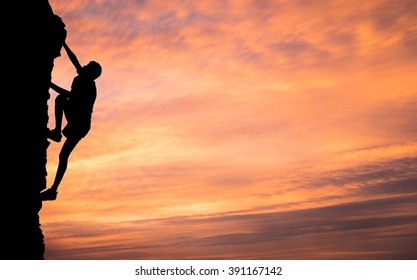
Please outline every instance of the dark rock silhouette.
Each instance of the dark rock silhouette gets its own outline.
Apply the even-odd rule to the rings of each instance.
[[[39,213],[42,207],[40,192],[46,188],[46,177],[47,149],[50,143],[47,138],[49,88],[55,58],[59,56],[62,44],[66,37],[65,26],[60,17],[54,14],[48,0],[22,0],[20,1],[5,1],[3,8],[4,18],[10,13],[6,24],[3,19],[2,49],[6,63],[3,68],[4,75],[2,79],[3,89],[2,97],[3,117],[1,132],[3,140],[1,145],[3,158],[2,175],[1,232],[1,240],[0,258],[6,260],[23,260],[44,259],[44,237],[40,226]]]

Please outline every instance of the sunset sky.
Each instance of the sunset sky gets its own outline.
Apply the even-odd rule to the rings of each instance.
[[[91,132],[79,144],[73,152],[56,201],[45,201],[40,212],[41,227],[45,238],[45,259],[417,259],[417,0],[348,0],[205,0],[201,1],[113,0],[69,1],[49,0],[54,12],[63,19],[68,33],[67,42],[84,66],[91,60],[99,61],[104,71],[97,81],[98,94],[94,109]],[[63,49],[60,57],[55,58],[52,81],[68,90],[76,72]],[[48,149],[47,188],[52,184],[62,143],[52,142]],[[56,93],[51,90],[49,127],[54,128],[53,110]]]

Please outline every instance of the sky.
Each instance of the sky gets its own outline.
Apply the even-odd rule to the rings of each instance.
[[[83,65],[94,59],[103,66],[103,74],[96,81],[98,92],[90,131],[73,152],[56,201],[45,201],[40,212],[40,221],[45,241],[45,259],[180,259],[417,259],[417,83],[417,2],[413,0],[348,0],[208,0],[200,1],[112,0],[70,1],[50,0],[53,11],[63,19],[68,33],[66,41]],[[68,90],[76,72],[63,49],[54,62],[52,81]],[[48,147],[47,186],[52,185],[62,141]],[[56,93],[50,90],[48,127],[54,128],[53,110]]]

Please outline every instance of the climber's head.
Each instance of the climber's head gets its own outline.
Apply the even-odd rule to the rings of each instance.
[[[83,67],[84,74],[88,75],[91,79],[95,80],[96,79],[100,76],[102,72],[102,68],[100,64],[98,62],[94,61],[90,61],[88,64]]]

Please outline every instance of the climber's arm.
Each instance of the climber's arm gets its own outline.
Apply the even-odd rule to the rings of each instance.
[[[81,70],[82,68],[82,67],[73,51],[70,49],[66,43],[65,41],[63,44],[63,46],[67,53],[69,58],[75,67],[77,71],[77,72]]]
[[[62,88],[51,82],[50,84],[50,88],[51,88],[59,94],[66,96],[68,96],[70,92],[67,90]]]

